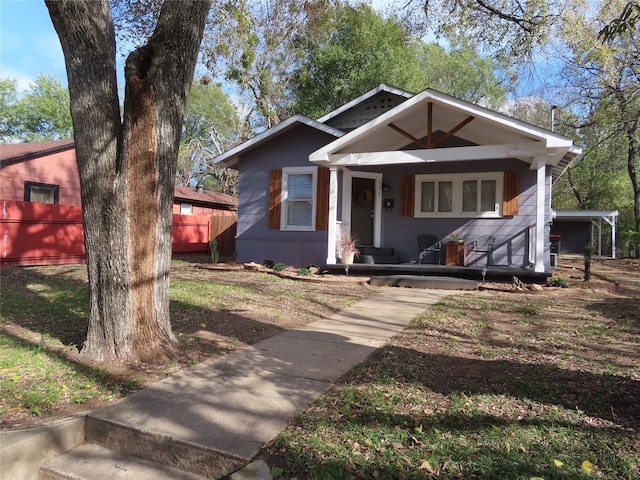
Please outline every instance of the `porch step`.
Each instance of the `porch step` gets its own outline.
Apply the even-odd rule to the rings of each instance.
[[[360,255],[355,259],[356,263],[369,264],[399,264],[399,258],[394,253],[394,249],[389,247],[384,248],[368,247],[360,247]]]
[[[41,466],[39,480],[109,480],[115,478],[125,480],[189,480],[202,479],[202,476],[114,451],[98,445],[85,443],[71,450],[60,456],[52,458]]]
[[[442,276],[427,276],[405,275],[390,275],[386,276],[372,276],[369,283],[373,286],[390,286],[414,288],[452,290],[477,290],[479,285],[478,281],[469,280],[458,278]]]

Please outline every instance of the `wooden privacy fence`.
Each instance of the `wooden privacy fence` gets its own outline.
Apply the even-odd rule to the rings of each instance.
[[[0,265],[35,265],[81,263],[85,262],[84,233],[81,206],[57,205],[1,200],[0,205]],[[235,216],[223,217],[205,217],[173,214],[172,249],[173,253],[208,253],[210,238],[218,238],[219,252],[229,255],[235,251]],[[214,232],[213,224],[217,225],[215,237],[211,236]],[[214,221],[219,218],[228,220]]]
[[[225,256],[231,256],[235,254],[235,239],[237,231],[237,215],[234,211],[233,215],[217,216],[210,216],[210,238],[217,240],[219,254]]]

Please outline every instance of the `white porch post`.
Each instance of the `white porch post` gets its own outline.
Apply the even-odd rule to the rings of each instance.
[[[544,256],[545,242],[545,225],[546,213],[545,202],[546,204],[545,190],[546,164],[544,156],[536,156],[534,160],[536,171],[536,197],[537,201],[536,216],[535,245],[535,263],[534,270],[537,272],[545,272]]]
[[[611,219],[610,223],[612,228],[611,239],[612,247],[612,258],[615,259],[616,257],[616,216],[612,216]],[[615,213],[617,214],[617,210]]]
[[[336,241],[338,232],[337,231],[337,211],[338,189],[338,171],[336,167],[329,167],[330,171],[329,209],[328,222],[328,246],[326,264],[336,264]]]

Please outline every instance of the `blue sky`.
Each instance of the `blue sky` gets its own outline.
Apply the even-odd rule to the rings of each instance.
[[[4,78],[9,77],[17,80],[19,90],[26,90],[40,73],[47,75],[56,75],[65,86],[67,82],[63,53],[56,33],[49,16],[47,8],[42,0],[0,0],[0,77]]]

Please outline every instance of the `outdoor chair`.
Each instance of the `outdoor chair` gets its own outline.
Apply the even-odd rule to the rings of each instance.
[[[430,253],[434,253],[434,263],[441,264],[441,243],[436,236],[428,234],[419,235],[417,239],[419,247],[419,263],[422,264],[423,257]]]
[[[486,255],[486,266],[491,265],[493,260],[492,255],[494,247],[495,237],[489,235],[481,236],[469,244],[468,255],[475,251],[475,265],[478,261],[478,256],[484,254]]]

